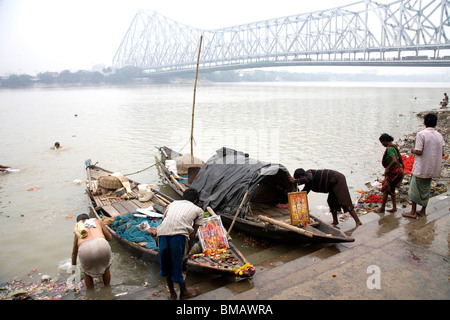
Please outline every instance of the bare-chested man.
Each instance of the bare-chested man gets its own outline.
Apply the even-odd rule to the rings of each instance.
[[[104,286],[109,286],[110,282],[111,249],[108,242],[113,238],[102,221],[97,219],[90,219],[87,214],[82,214],[77,217],[77,224],[74,230],[75,235],[74,239],[72,255],[72,265],[76,265],[77,259],[79,255],[80,263],[84,271],[84,280],[87,289],[94,289],[94,277],[102,277]]]

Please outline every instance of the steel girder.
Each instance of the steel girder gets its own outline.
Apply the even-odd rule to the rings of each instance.
[[[383,3],[370,0],[363,0],[351,4],[325,10],[295,15],[213,30],[201,30],[181,24],[156,12],[138,10],[113,59],[113,67],[135,66],[151,72],[160,72],[195,68],[200,37],[203,34],[203,41],[200,61],[202,67],[224,68],[231,65],[256,66],[286,62],[305,61],[327,61],[400,59],[405,54],[417,57],[432,52],[434,59],[439,58],[442,49],[450,49],[450,19],[449,15],[450,1],[444,0],[400,0]],[[394,51],[394,56],[389,56]]]

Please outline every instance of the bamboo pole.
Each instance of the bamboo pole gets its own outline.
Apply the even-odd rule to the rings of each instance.
[[[154,194],[154,196],[164,204],[166,205],[170,204],[170,201],[169,201],[163,197],[157,194]]]
[[[265,222],[284,228],[289,230],[306,236],[311,238],[315,235],[311,232],[289,224],[262,215],[258,215],[258,219]]]
[[[170,178],[175,185],[184,193],[186,190],[186,188],[178,182],[174,176],[172,175],[170,175]]]
[[[246,190],[246,191],[239,207],[236,213],[230,226],[228,230],[228,234],[230,233],[234,225],[238,215],[241,210],[244,203],[246,199],[248,194],[248,190]]]
[[[190,139],[191,145],[191,164],[195,163],[194,162],[193,147],[193,142],[194,138],[193,137],[194,123],[195,103],[196,95],[196,91],[198,75],[199,63],[201,50],[203,35],[202,35],[200,39],[200,43],[199,48],[197,61],[196,72],[195,83],[194,87],[193,106],[192,110],[191,135]]]

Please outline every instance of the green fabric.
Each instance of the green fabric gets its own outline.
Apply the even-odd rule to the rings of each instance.
[[[388,147],[387,152],[386,150],[385,160],[388,166],[392,161],[392,157],[391,156],[393,153],[398,160],[399,156],[396,149],[393,147]]]
[[[427,206],[430,195],[432,178],[422,178],[416,177],[413,175],[411,176],[410,187],[408,193],[408,194],[412,201],[413,201],[417,204],[423,206]]]

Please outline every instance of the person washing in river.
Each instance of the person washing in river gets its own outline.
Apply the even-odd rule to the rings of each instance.
[[[320,193],[328,193],[327,202],[333,217],[333,225],[338,225],[337,212],[341,212],[341,207],[345,212],[349,212],[352,217],[355,221],[356,227],[362,224],[355,211],[348,189],[345,176],[341,173],[337,171],[327,169],[319,170],[314,170],[310,169],[306,171],[301,168],[295,170],[294,177],[289,176],[290,183],[296,183],[299,185],[304,185],[303,191],[307,192],[312,191]]]
[[[375,210],[376,212],[381,213],[385,213],[385,207],[387,200],[389,194],[391,196],[392,204],[392,209],[388,210],[388,212],[395,212],[397,211],[395,190],[403,179],[404,175],[404,165],[399,151],[396,145],[392,143],[394,138],[386,133],[383,133],[379,138],[379,140],[384,147],[386,148],[382,159],[382,164],[385,169],[383,182],[381,190],[383,194],[382,202],[381,207]]]
[[[416,138],[415,147],[411,151],[415,157],[408,194],[412,202],[412,207],[410,212],[401,214],[405,217],[415,219],[418,215],[423,217],[426,213],[426,209],[430,195],[432,178],[439,178],[441,173],[442,161],[445,143],[442,135],[435,130],[437,123],[437,115],[430,113],[424,116],[425,129],[417,133]],[[421,211],[417,212],[417,205],[422,205]]]
[[[190,252],[199,226],[203,224],[204,211],[196,205],[199,200],[199,193],[196,189],[190,188],[183,193],[183,200],[174,201],[167,207],[160,225],[156,228],[151,228],[147,231],[153,236],[158,236],[159,246],[160,275],[166,278],[170,293],[169,300],[177,300],[177,295],[174,288],[174,282],[179,284],[180,288],[180,300],[197,296],[199,293],[199,288],[191,289],[186,288],[185,280],[183,276],[183,272],[186,268],[185,256]]]
[[[0,172],[4,172],[9,171],[6,169],[11,169],[9,168],[11,167],[7,166],[0,165]]]
[[[111,278],[110,273],[111,257],[112,255],[110,246],[108,242],[112,240],[112,237],[101,220],[97,219],[90,219],[87,214],[82,214],[77,217],[77,223],[74,230],[75,235],[74,240],[72,254],[72,265],[76,265],[78,256],[84,272],[84,280],[87,290],[94,289],[94,282],[93,278],[102,276],[103,284],[109,287]]]
[[[53,150],[57,149],[61,149],[62,147],[59,142],[55,142],[54,146],[53,146],[49,148]]]
[[[444,99],[440,102],[441,108],[442,109],[447,107],[449,101],[449,97],[448,97],[447,93],[444,93]]]

